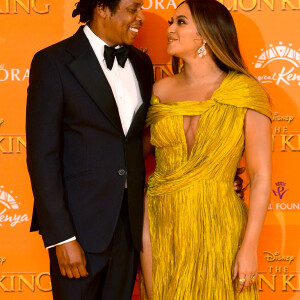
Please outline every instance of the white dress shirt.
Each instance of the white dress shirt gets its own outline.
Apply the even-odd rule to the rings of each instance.
[[[111,88],[117,105],[122,126],[124,134],[126,137],[134,116],[142,103],[142,100],[137,79],[131,63],[128,58],[126,62],[124,68],[120,67],[115,57],[113,66],[111,70],[108,69],[104,58],[104,46],[108,45],[96,35],[93,32],[86,24],[83,30],[87,38],[109,83]],[[76,236],[54,245],[47,247],[47,249],[75,240],[76,240]]]
[[[111,70],[108,69],[104,58],[104,46],[108,45],[96,35],[92,31],[87,24],[84,28],[84,32],[86,35],[91,45],[103,71],[111,87],[118,109],[123,130],[125,135],[126,135],[132,122],[134,116],[136,112],[142,103],[142,100],[137,79],[131,63],[129,59],[126,62],[124,68],[120,67],[115,57],[115,60],[113,66]]]

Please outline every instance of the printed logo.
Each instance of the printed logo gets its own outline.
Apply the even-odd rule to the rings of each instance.
[[[275,201],[271,201],[273,202],[269,204],[268,210],[284,210],[291,211],[300,210],[300,203],[288,202],[287,199],[287,193],[289,190],[287,187],[287,183],[283,182],[284,181],[280,181],[275,183],[275,185],[272,190],[273,194],[275,197]]]
[[[153,68],[155,81],[168,77],[172,76],[172,68],[171,64],[153,64]]]
[[[19,211],[21,203],[19,202],[18,201],[18,196],[13,196],[13,191],[8,192],[4,190],[4,186],[0,186],[0,227],[4,225],[1,223],[6,223],[10,224],[11,227],[15,227],[18,224],[20,224],[24,222],[29,222],[30,220],[27,214],[20,214]]]
[[[15,68],[5,68],[5,64],[0,64],[0,82],[10,81],[15,82],[15,81],[20,82],[22,82],[29,78],[29,68],[27,68],[24,70],[19,69]]]
[[[50,4],[45,4],[40,2],[40,0],[36,0],[28,1],[23,1],[15,0],[13,1],[7,0],[5,1],[0,1],[0,15],[3,14],[19,14],[19,12],[24,13],[30,14],[33,12],[37,14],[48,14],[50,9]]]
[[[294,264],[297,258],[295,255],[290,255],[282,254],[278,251],[263,251],[262,255],[263,255],[267,264],[267,268],[263,271],[259,271],[258,288],[260,292],[270,291],[275,293],[280,291],[287,292],[300,292],[299,285],[300,275],[297,270],[297,266]]]
[[[280,255],[280,253],[278,252],[273,253],[268,251],[265,251],[262,253],[266,254],[265,257],[266,261],[268,262],[285,261],[289,262],[290,265],[294,260],[295,258],[295,256],[287,255]]]
[[[154,9],[167,9],[171,8],[176,9],[177,5],[176,6],[175,0],[145,0],[142,8],[145,10]]]
[[[228,10],[233,12],[238,11],[250,12],[255,11],[287,11],[291,10],[292,11],[300,9],[300,5],[299,1],[295,0],[282,0],[275,4],[275,0],[267,1],[269,0],[254,0],[250,1],[240,0],[217,0],[221,3],[226,6]],[[172,8],[176,9],[176,3],[178,4],[182,2],[181,0],[144,0],[143,9],[165,9]]]
[[[282,182],[278,182],[274,184],[278,187],[277,188],[275,191],[274,189],[272,190],[274,195],[277,197],[279,197],[280,201],[282,199],[284,195],[288,190],[287,188],[286,190],[286,183]]]
[[[26,148],[25,134],[16,134],[10,133],[12,134],[0,134],[0,154],[19,154],[23,153]],[[4,119],[0,119],[0,128],[3,127]]]
[[[14,293],[27,292],[37,293],[44,292],[51,292],[52,288],[50,278],[50,272],[35,273],[37,272],[6,272],[5,270],[7,266],[8,262],[6,257],[0,257],[0,292],[10,292],[8,293],[16,292]],[[5,266],[2,265],[5,263]]]
[[[273,117],[272,150],[274,152],[279,151],[283,153],[296,153],[300,151],[300,131],[291,124],[296,118],[296,116],[289,114],[285,114],[283,115],[278,112],[273,112]]]
[[[256,76],[258,80],[262,83],[275,83],[276,85],[283,84],[288,85],[292,85],[296,84],[300,86],[300,74],[299,70],[300,64],[300,49],[296,50],[293,48],[291,42],[288,46],[284,46],[280,41],[278,46],[269,45],[269,49],[265,50],[261,49],[262,53],[258,56],[255,56],[256,60],[257,61],[252,63],[256,69],[260,69],[261,72]],[[278,71],[271,74],[266,74],[267,69],[264,69],[268,66],[271,66],[271,63]]]
[[[0,265],[3,266],[3,264],[6,260],[6,258],[4,257],[0,257]]]
[[[0,203],[7,207],[7,209],[19,209],[19,206],[17,202],[16,203],[17,196],[15,196],[15,199],[10,193],[14,193],[11,191],[8,193],[3,190],[3,186],[1,186],[0,191]]]
[[[260,0],[254,0],[250,1],[244,0],[217,0],[221,3],[226,6],[229,11],[242,11],[246,12],[259,11],[267,11],[265,10],[276,11],[299,10],[300,8],[300,3],[295,0]],[[276,1],[276,6],[275,4]]]

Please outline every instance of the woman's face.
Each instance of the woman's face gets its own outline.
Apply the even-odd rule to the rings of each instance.
[[[196,25],[192,17],[189,7],[186,3],[184,3],[177,8],[170,22],[169,20],[170,26],[167,32],[168,42],[168,46],[167,50],[168,54],[182,58],[192,55],[194,58],[197,54],[197,50],[202,46],[203,40],[197,31]]]

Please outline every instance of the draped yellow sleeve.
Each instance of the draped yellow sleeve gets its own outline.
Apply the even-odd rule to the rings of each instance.
[[[254,110],[265,115],[272,120],[272,114],[270,102],[268,96],[266,92],[260,84],[255,80],[243,74],[240,74],[236,72],[230,72],[221,85],[215,92],[212,97],[214,99],[219,102],[224,104],[233,105],[237,107],[243,107]]]

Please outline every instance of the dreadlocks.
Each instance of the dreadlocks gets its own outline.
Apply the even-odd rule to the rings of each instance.
[[[94,9],[97,5],[103,5],[103,8],[108,7],[111,12],[114,13],[117,9],[121,0],[81,0],[75,4],[77,8],[73,10],[72,17],[77,17],[75,16],[80,15],[80,19],[79,22],[84,23],[88,23],[92,20]]]

